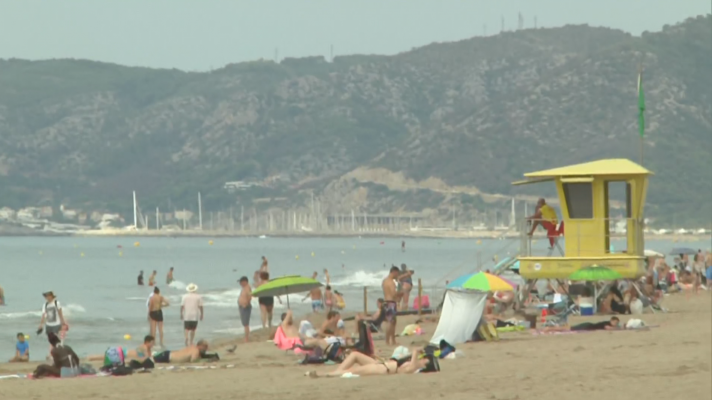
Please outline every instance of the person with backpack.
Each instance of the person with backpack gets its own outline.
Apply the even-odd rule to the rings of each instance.
[[[54,334],[64,340],[66,333],[69,327],[65,320],[60,302],[56,298],[52,291],[48,291],[43,293],[45,300],[42,310],[41,320],[37,332],[38,336],[44,330],[47,335]],[[50,346],[50,351],[53,349]]]

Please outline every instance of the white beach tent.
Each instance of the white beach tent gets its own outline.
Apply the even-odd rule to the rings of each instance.
[[[480,322],[484,309],[487,297],[487,292],[473,290],[459,289],[448,289],[445,295],[443,306],[438,325],[430,342],[437,344],[443,339],[453,345],[463,343],[471,340],[473,334]]]

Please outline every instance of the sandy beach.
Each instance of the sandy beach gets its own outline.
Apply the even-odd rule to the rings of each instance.
[[[315,368],[296,365],[299,357],[276,349],[261,332],[254,336],[255,343],[244,344],[237,340],[238,348],[233,356],[220,350],[233,343],[225,340],[217,346],[223,360],[210,369],[161,371],[124,377],[99,377],[43,380],[13,379],[0,380],[0,396],[4,399],[51,399],[55,400],[132,398],[137,399],[182,399],[291,398],[330,399],[337,396],[343,399],[371,398],[448,399],[537,399],[566,398],[589,399],[629,399],[633,398],[670,399],[677,398],[712,399],[712,345],[711,292],[705,292],[696,296],[674,295],[667,297],[664,304],[671,311],[664,314],[644,314],[643,319],[647,324],[659,326],[643,331],[599,332],[537,336],[529,332],[503,334],[500,342],[463,344],[457,347],[465,354],[462,358],[441,360],[441,373],[429,374],[362,377],[354,379],[328,378],[313,379],[304,377],[304,372]],[[434,323],[424,323],[424,336],[399,338],[399,343],[405,345],[423,345],[435,329]],[[37,363],[26,365],[0,364],[0,375],[31,371]],[[377,339],[376,346],[379,355],[388,356],[392,350]],[[605,316],[575,317],[571,322],[604,320]],[[401,318],[401,327],[414,318]],[[334,366],[317,366],[318,370],[326,371]]]

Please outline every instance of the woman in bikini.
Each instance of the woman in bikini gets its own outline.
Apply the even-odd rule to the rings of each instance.
[[[391,359],[384,361],[377,360],[363,354],[357,352],[353,352],[348,356],[344,360],[334,371],[319,376],[316,371],[310,371],[306,375],[314,378],[322,376],[325,377],[338,377],[348,373],[359,376],[376,375],[401,374],[412,374],[427,368],[431,361],[430,359],[420,357],[423,353],[423,349],[413,349],[411,357],[397,360]]]

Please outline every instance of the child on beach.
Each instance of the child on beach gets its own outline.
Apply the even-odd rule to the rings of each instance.
[[[22,333],[18,333],[17,336],[18,341],[16,344],[16,350],[14,358],[10,359],[9,362],[29,362],[29,344],[25,340],[25,335]]]

